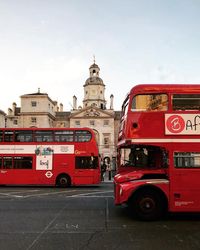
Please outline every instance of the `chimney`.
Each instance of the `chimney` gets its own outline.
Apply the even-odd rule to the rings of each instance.
[[[60,103],[60,112],[63,112],[63,105],[64,104]]]
[[[76,110],[77,108],[77,98],[74,94],[73,99],[73,110]]]
[[[110,99],[110,109],[114,110],[113,109],[113,102],[114,98],[113,94],[111,94]]]
[[[17,106],[15,102],[14,101],[12,105],[13,115],[15,115],[16,110],[16,106]]]
[[[13,115],[13,112],[11,108],[8,108],[8,115]]]

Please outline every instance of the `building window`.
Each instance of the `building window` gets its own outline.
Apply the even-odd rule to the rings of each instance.
[[[104,124],[102,125],[107,126],[109,125],[109,120],[105,120],[103,122]]]
[[[110,142],[110,134],[109,133],[105,133],[104,135],[103,133],[103,144],[104,148],[109,148]]]
[[[34,123],[34,125],[37,121],[36,117],[31,117],[31,123]]]
[[[89,123],[92,127],[93,126],[95,125],[95,121],[94,120],[90,120]]]
[[[109,138],[108,137],[104,137],[104,148],[109,148]]]
[[[14,120],[13,123],[15,125],[19,124],[18,123],[18,120]]]
[[[75,123],[76,126],[80,126],[80,120],[76,120]]]
[[[36,107],[37,106],[37,102],[36,101],[32,101],[31,104],[32,107]]]

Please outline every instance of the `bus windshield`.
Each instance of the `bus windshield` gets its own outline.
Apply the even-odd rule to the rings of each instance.
[[[118,172],[120,172],[124,170],[133,170],[137,168],[144,169],[150,169],[167,168],[168,166],[168,155],[167,151],[163,148],[158,146],[138,145],[132,145],[130,146],[124,146],[120,147],[118,151],[119,165]]]
[[[168,96],[165,94],[141,94],[133,97],[131,109],[131,111],[160,111],[167,110],[168,108]]]

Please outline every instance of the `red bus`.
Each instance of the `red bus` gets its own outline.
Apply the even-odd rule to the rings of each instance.
[[[100,183],[100,168],[98,148],[95,138],[94,132],[88,128],[6,128],[4,129],[0,129],[0,185],[54,185],[62,187],[67,187],[71,185],[94,184]]]
[[[166,211],[173,212],[200,212],[200,183],[199,179],[200,175],[200,85],[158,85],[140,85],[133,87],[127,96],[122,106],[122,112],[118,144],[118,174],[114,177],[115,189],[115,204],[120,205],[124,203],[129,205],[135,215],[139,218],[145,220],[152,220],[160,218]]]

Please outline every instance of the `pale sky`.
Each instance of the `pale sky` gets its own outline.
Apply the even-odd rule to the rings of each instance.
[[[134,85],[142,83],[200,83],[200,0],[86,0],[0,0],[0,109],[7,113],[7,109],[15,102],[21,107],[20,96],[26,94],[37,92],[38,88],[44,93],[48,94],[51,99],[63,103],[65,112],[71,110],[72,98],[75,94],[78,99],[78,105],[82,105],[83,97],[83,86],[89,75],[89,68],[93,61],[93,55],[95,55],[96,61],[100,68],[100,75],[106,86],[106,98],[108,102],[107,108],[109,108],[109,95],[114,94],[114,109],[119,110],[126,94]]]

